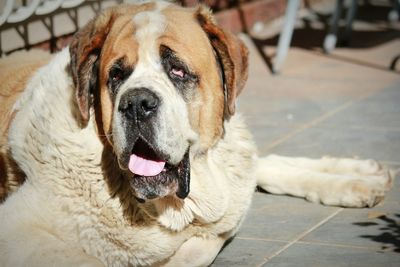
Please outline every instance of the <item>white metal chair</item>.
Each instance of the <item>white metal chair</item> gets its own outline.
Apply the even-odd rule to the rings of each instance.
[[[324,51],[327,53],[331,53],[336,46],[337,40],[338,25],[344,5],[344,0],[337,0],[335,9],[332,17],[330,26],[329,31],[324,40],[323,47]],[[351,0],[349,8],[346,15],[346,27],[345,34],[343,37],[343,42],[349,42],[351,37],[352,27],[353,22],[357,9],[357,0]]]
[[[291,41],[294,28],[294,24],[296,20],[297,10],[299,6],[300,0],[288,0],[285,15],[285,20],[283,28],[279,38],[277,49],[277,54],[272,69],[272,73],[279,73],[286,58]],[[332,16],[328,33],[325,37],[323,45],[323,48],[326,53],[332,52],[336,46],[337,40],[338,25],[344,6],[344,0],[336,0],[336,5]],[[357,9],[357,0],[351,0],[346,16],[346,29],[342,40],[349,42],[351,37],[352,27],[353,21],[355,17]],[[400,9],[400,0],[394,0],[393,7],[388,16],[388,21],[396,21],[399,19]]]
[[[60,7],[64,1],[65,0],[42,0],[42,2],[37,8],[35,12],[36,15],[43,15],[50,14]]]
[[[37,8],[41,2],[41,0],[31,0],[28,5],[19,7],[15,11],[10,14],[7,20],[8,23],[17,23],[22,22],[27,19],[34,14]]]
[[[300,4],[300,0],[288,0],[286,9],[285,14],[285,22],[281,33],[279,39],[277,48],[277,52],[275,61],[272,67],[272,72],[275,73],[279,72],[286,58],[290,45],[293,33],[295,23],[296,19],[297,10]]]
[[[390,11],[388,15],[388,19],[390,22],[394,22],[399,20],[400,14],[400,0],[394,0],[392,10]]]
[[[61,7],[65,9],[67,8],[71,8],[76,7],[82,4],[85,0],[64,0],[61,6]]]
[[[14,28],[23,41],[25,48],[29,48],[29,35],[28,24],[32,21],[38,20],[42,22],[49,32],[51,37],[50,41],[51,43],[51,50],[53,50],[55,46],[54,39],[54,23],[53,18],[55,14],[62,12],[66,12],[69,16],[74,24],[76,29],[78,28],[77,13],[76,8],[85,4],[85,0],[30,0],[24,3],[26,5],[22,5],[16,0],[6,0],[5,4],[0,12],[0,29],[5,30],[4,29]],[[86,2],[91,6],[98,3],[102,0],[94,0]],[[1,30],[0,31],[0,56],[3,54],[1,40]]]
[[[1,13],[0,14],[0,25],[1,25],[6,22],[9,16],[13,10],[15,0],[6,0],[6,2]]]

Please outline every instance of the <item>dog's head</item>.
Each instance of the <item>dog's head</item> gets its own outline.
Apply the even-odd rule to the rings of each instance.
[[[235,99],[242,89],[247,76],[247,50],[239,39],[217,27],[209,10],[203,7],[189,9],[162,2],[137,5],[126,5],[106,10],[76,34],[70,47],[71,61],[71,71],[76,90],[76,99],[82,121],[88,123],[91,108],[93,108],[100,134],[104,135],[118,161],[119,168],[129,182],[137,198],[142,199],[151,199],[174,194],[183,199],[189,194],[190,172],[190,157],[197,154],[204,153],[218,142],[223,135],[223,122],[235,113]]]

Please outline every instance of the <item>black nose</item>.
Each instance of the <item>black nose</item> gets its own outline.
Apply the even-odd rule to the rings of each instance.
[[[151,115],[155,114],[158,108],[159,104],[159,99],[155,93],[146,88],[133,88],[124,93],[121,97],[118,109],[129,119],[136,119],[142,121],[148,119]]]

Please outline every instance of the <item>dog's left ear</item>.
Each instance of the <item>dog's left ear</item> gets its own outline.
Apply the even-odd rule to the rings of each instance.
[[[235,104],[236,98],[242,90],[247,79],[248,73],[248,50],[241,40],[229,32],[223,30],[217,26],[210,10],[204,6],[200,6],[197,8],[196,15],[197,19],[201,26],[208,36],[209,40],[216,53],[217,59],[222,68],[224,84],[225,105],[224,112],[225,118],[228,118],[234,114],[235,110]]]
[[[76,88],[75,95],[84,126],[88,122],[90,114],[89,113],[90,107],[92,100],[91,94],[97,85],[98,75],[98,67],[99,59],[102,47],[109,32],[112,22],[114,19],[114,14],[112,10],[103,12],[75,34],[69,48],[71,60],[70,64],[71,72],[75,88]]]

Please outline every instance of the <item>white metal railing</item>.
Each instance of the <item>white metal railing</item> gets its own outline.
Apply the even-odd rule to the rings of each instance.
[[[75,8],[79,6],[85,2],[85,0],[37,0],[23,1],[27,4],[21,4],[21,2],[17,0],[4,0],[5,4],[0,14],[0,26],[6,23],[19,23],[35,15],[43,15],[50,14],[60,8],[67,9],[71,8]]]
[[[0,58],[4,53],[2,43],[2,32],[7,31],[14,30],[22,41],[22,47],[17,47],[14,49],[23,48],[28,49],[33,45],[30,42],[30,31],[29,25],[38,21],[42,23],[50,35],[50,41],[56,39],[55,29],[54,16],[63,13],[67,14],[71,24],[74,25],[74,31],[78,30],[78,9],[89,6],[93,11],[95,13],[99,12],[102,7],[102,4],[107,2],[110,5],[123,2],[123,0],[0,0],[4,3],[0,5]],[[49,49],[53,50],[56,48],[51,45]]]

